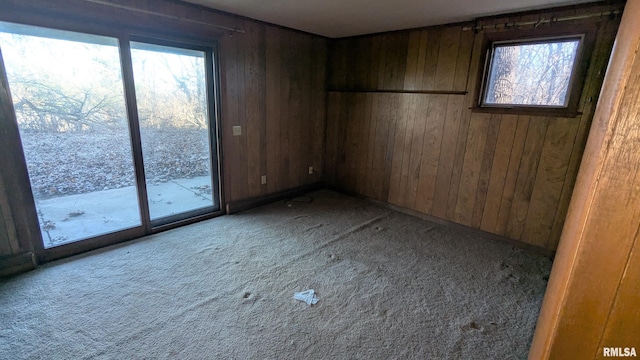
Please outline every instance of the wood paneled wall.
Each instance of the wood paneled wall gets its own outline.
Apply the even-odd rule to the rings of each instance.
[[[318,182],[323,168],[325,116],[326,107],[325,76],[327,43],[326,39],[246,20],[241,25],[246,33],[220,38],[221,72],[222,123],[225,191],[227,202],[247,199]],[[232,126],[242,126],[242,136],[232,136]],[[262,186],[260,178],[267,175],[267,183]],[[308,174],[309,165],[314,167],[314,174]]]
[[[638,120],[640,116],[640,25],[640,0],[628,0],[596,111],[566,223],[539,318],[529,358],[534,359],[605,359],[604,347],[640,350],[640,200],[640,179],[637,174],[640,167],[640,128]]]
[[[484,32],[464,31],[462,25],[448,26],[337,40],[329,48],[326,181],[342,189],[550,250],[557,247],[600,87],[619,20],[601,17],[573,22],[592,23],[599,29],[579,107],[581,115],[575,118],[491,114],[472,112]],[[518,21],[525,21],[620,9],[620,5],[599,5],[480,20],[476,26]]]
[[[6,190],[2,176],[0,176],[0,251],[0,257],[13,255],[19,252],[20,248],[18,241],[12,214],[7,195]]]

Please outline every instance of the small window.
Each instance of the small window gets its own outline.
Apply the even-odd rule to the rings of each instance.
[[[542,115],[575,116],[582,86],[586,60],[582,56],[585,51],[585,34],[573,34],[557,36],[513,39],[504,39],[505,33],[498,39],[488,39],[485,43],[486,55],[475,109],[480,111]]]
[[[581,39],[576,37],[570,39],[560,39],[541,42],[515,43],[494,43],[492,48],[490,65],[482,104],[486,106],[499,106],[503,105],[520,106],[567,107],[571,82],[574,71],[577,52]]]

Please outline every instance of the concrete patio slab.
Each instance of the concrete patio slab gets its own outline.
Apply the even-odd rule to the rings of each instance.
[[[64,196],[36,201],[43,238],[46,247],[55,246],[117,231],[141,225],[136,186],[132,186],[117,189],[105,190],[82,194]],[[188,179],[177,179],[161,184],[149,185],[147,189],[151,219],[157,219],[214,205],[211,190],[210,177],[205,176]]]

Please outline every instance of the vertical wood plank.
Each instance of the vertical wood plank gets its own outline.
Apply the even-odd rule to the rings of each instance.
[[[442,138],[446,112],[446,106],[448,97],[445,95],[432,95],[429,102],[429,107],[426,113],[421,116],[426,116],[426,124],[424,134],[424,138],[420,171],[420,177],[417,190],[415,208],[420,212],[430,213],[433,203],[434,194],[438,169],[438,164],[441,150]]]
[[[291,88],[291,76],[290,69],[295,65],[291,60],[290,48],[291,44],[289,37],[289,33],[280,30],[280,71],[280,92],[279,97],[280,117],[279,122],[280,126],[279,141],[281,160],[280,158],[278,171],[280,178],[280,186],[285,189],[293,186],[290,180],[290,153],[291,149],[289,144],[290,138],[290,104],[289,104]]]
[[[473,106],[475,94],[471,92],[464,97],[464,105],[460,127],[456,141],[456,148],[449,189],[448,197],[445,214],[445,218],[452,221],[456,220],[456,211],[466,151],[467,141],[472,114],[468,109]],[[476,80],[474,75],[479,71],[483,38],[483,34],[476,34],[474,37],[471,64],[469,73],[471,77],[468,79],[469,89],[474,89]]]
[[[629,256],[618,288],[614,302],[598,347],[599,352],[604,347],[619,347],[623,348],[633,346],[637,353],[639,341],[638,336],[640,333],[638,326],[640,323],[640,307],[636,305],[640,303],[640,235],[636,235],[634,241],[634,245]]]
[[[476,75],[469,72],[472,53],[474,45],[475,35],[473,31],[463,31],[461,27],[457,27],[460,32],[460,40],[458,50],[458,57],[456,61],[456,65],[454,78],[452,88],[455,91],[473,91],[473,89],[468,89],[467,86],[469,76],[473,77]]]
[[[259,141],[259,174],[267,174],[268,170],[267,141],[267,118],[266,81],[266,26],[261,24],[258,28],[257,47],[257,59],[256,61],[258,65],[257,71],[258,83],[258,97],[259,121],[258,131]],[[260,185],[259,195],[263,195],[268,193],[268,187]]]
[[[550,240],[550,235],[566,175],[568,165],[579,122],[572,118],[551,118],[549,123],[542,152],[525,224],[521,239],[528,243],[548,248]]]
[[[425,70],[425,66],[427,58],[427,50],[429,39],[429,30],[421,30],[420,32],[418,52],[417,55],[416,70],[414,75],[413,84],[411,85],[415,86],[415,89],[423,89],[423,81]]]
[[[508,173],[509,162],[512,151],[518,123],[518,115],[503,115],[495,151],[493,161],[482,217],[480,229],[493,233],[495,232],[501,202],[504,191],[506,178]]]
[[[390,79],[386,79],[387,77],[387,62],[392,62],[392,55],[390,54],[392,50],[389,46],[389,36],[381,35],[375,37],[377,37],[380,45],[378,50],[380,55],[379,56],[377,76],[376,85],[376,89],[389,89]]]
[[[392,204],[398,205],[401,194],[401,183],[402,169],[405,153],[405,143],[408,124],[408,119],[407,114],[410,101],[410,96],[401,94],[398,111],[398,116],[396,124],[396,129],[393,144],[393,150],[391,164],[389,190],[389,195],[387,201]]]
[[[420,171],[424,139],[424,134],[426,126],[426,118],[424,115],[427,111],[430,97],[427,95],[414,95],[412,99],[411,108],[409,114],[412,123],[414,124],[412,132],[407,134],[411,137],[411,142],[410,157],[407,170],[403,169],[403,177],[406,170],[406,179],[401,179],[405,185],[402,185],[404,192],[400,200],[400,205],[411,209],[415,210],[416,200],[420,176]]]
[[[299,179],[296,186],[301,186],[307,184],[309,178],[308,169],[313,163],[313,139],[308,129],[313,128],[313,116],[311,111],[311,107],[313,103],[311,97],[313,85],[313,76],[310,71],[312,68],[312,50],[313,52],[311,37],[306,34],[300,34],[299,43],[300,41],[300,51],[297,64],[300,70],[299,74],[301,78],[300,85],[300,89],[297,96],[300,98],[299,105],[300,103],[299,115],[296,120],[299,125],[298,130],[299,138],[298,151],[301,155],[300,162],[297,169]]]
[[[369,89],[369,80],[371,72],[372,62],[372,57],[371,55],[373,46],[371,37],[366,37],[358,39],[358,45],[355,62],[355,71],[357,75],[355,81],[354,87],[358,89]]]
[[[391,94],[390,104],[389,125],[387,137],[386,152],[384,160],[384,167],[382,191],[380,197],[383,201],[387,201],[389,194],[389,187],[391,176],[391,168],[394,148],[393,146],[395,138],[396,130],[400,115],[397,110],[399,106],[401,94]]]
[[[384,58],[382,48],[382,41],[381,36],[374,36],[371,40],[372,45],[371,56],[371,61],[368,86],[365,88],[370,89],[375,89],[382,88],[383,83],[380,79],[380,74],[384,71],[381,71],[381,66],[383,70],[384,64]]]
[[[447,220],[455,221],[456,215],[456,210],[458,197],[466,153],[468,135],[471,122],[471,112],[465,111],[462,116],[462,120],[456,143],[456,147],[454,160],[448,196],[446,211],[445,215]]]
[[[310,137],[313,147],[313,159],[314,173],[309,180],[312,182],[319,182],[323,177],[323,170],[325,161],[324,156],[324,151],[327,141],[325,131],[327,107],[326,78],[326,68],[327,42],[325,39],[313,38],[313,51],[314,55],[311,73],[313,77],[312,94],[310,105],[308,110],[311,114],[314,124],[309,130],[311,132]]]
[[[281,158],[279,138],[280,128],[280,104],[279,100],[280,90],[280,39],[278,31],[275,27],[267,26],[265,30],[266,44],[266,107],[267,159],[267,191],[271,193],[275,192],[281,188],[281,175],[279,171]]]
[[[379,200],[384,201],[383,197],[384,189],[383,190],[385,173],[387,149],[387,145],[390,127],[391,117],[391,97],[387,94],[381,94],[378,98],[377,121],[374,146],[373,161],[371,176],[372,178],[372,198]]]
[[[338,40],[331,43],[330,52],[331,69],[329,73],[329,88],[334,89],[343,89],[347,88],[346,78],[348,71],[348,43],[344,40]]]
[[[436,69],[435,82],[434,86],[436,90],[452,90],[453,88],[455,77],[456,65],[458,58],[458,51],[460,39],[461,28],[453,26],[445,28],[442,32],[441,42]]]
[[[238,175],[237,170],[240,163],[239,152],[236,150],[239,145],[237,138],[232,136],[232,127],[238,123],[238,107],[239,95],[237,69],[239,63],[237,53],[238,42],[237,37],[225,37],[221,42],[221,51],[226,54],[222,58],[221,65],[223,69],[222,74],[223,79],[222,100],[224,105],[222,106],[223,116],[222,123],[223,143],[226,147],[223,152],[224,160],[225,194],[226,201],[231,201],[240,198],[240,191],[237,179]]]
[[[241,36],[236,36],[237,45],[236,49],[237,57],[236,76],[237,80],[238,96],[237,103],[233,104],[237,109],[237,118],[235,124],[241,126],[243,132],[241,136],[234,136],[235,147],[238,157],[238,161],[235,167],[235,172],[236,176],[234,180],[236,184],[233,199],[242,199],[247,197],[248,191],[248,175],[246,165],[248,161],[247,148],[247,131],[246,108],[247,99],[245,69],[245,51],[247,39],[250,35],[245,35]]]
[[[325,180],[328,184],[336,186],[337,184],[337,166],[338,160],[337,156],[338,152],[338,143],[337,138],[339,135],[339,127],[338,127],[342,93],[338,92],[330,92],[328,96],[327,125],[327,140],[324,171],[325,176]]]
[[[245,42],[244,51],[245,60],[243,65],[246,82],[245,101],[246,106],[242,109],[245,114],[246,124],[244,128],[246,143],[246,151],[247,191],[242,197],[254,197],[260,195],[261,184],[260,180],[261,172],[260,164],[262,155],[260,143],[261,134],[260,133],[262,118],[264,113],[261,108],[260,95],[260,60],[260,31],[258,25],[252,22],[244,22],[246,32],[244,35]]]
[[[289,77],[290,89],[288,105],[289,113],[288,125],[289,133],[289,187],[293,187],[298,186],[302,171],[303,154],[301,154],[302,140],[300,135],[303,124],[303,114],[301,94],[304,87],[304,76],[300,64],[304,57],[302,49],[303,45],[303,34],[295,32],[289,32],[289,46],[288,50],[290,61]]]
[[[513,140],[513,144],[510,155],[505,177],[501,200],[496,223],[494,233],[501,235],[506,235],[506,230],[512,206],[517,179],[525,143],[529,127],[530,120],[530,116],[518,116],[516,133]]]
[[[432,215],[442,218],[446,218],[446,211],[451,183],[452,176],[455,160],[458,136],[462,120],[464,97],[458,96],[448,96],[447,106],[444,125],[440,155],[438,166],[435,191],[432,211]]]
[[[528,211],[536,175],[549,120],[548,118],[540,117],[531,117],[531,119],[521,161],[515,188],[514,195],[506,231],[506,236],[515,239],[520,239],[523,231]]]
[[[376,139],[379,115],[378,112],[381,94],[371,94],[371,115],[370,119],[371,119],[368,138],[368,144],[366,173],[367,175],[364,195],[371,197],[373,197],[374,191],[374,178],[377,176],[374,173],[374,162],[376,146]]]
[[[486,141],[491,119],[491,115],[474,113],[471,118],[469,128],[463,165],[455,210],[455,221],[462,224],[470,226],[472,220],[477,193],[478,181],[480,176]]]
[[[338,150],[337,157],[336,171],[337,175],[337,184],[341,187],[346,187],[346,183],[348,179],[346,179],[347,172],[346,153],[346,149],[348,145],[347,132],[349,120],[349,109],[353,103],[353,98],[352,94],[344,94],[341,98],[342,100],[339,106],[338,129],[336,137],[334,141],[336,141]]]
[[[351,38],[342,40],[342,41],[346,43],[346,50],[348,62],[347,65],[347,70],[345,76],[345,89],[357,89],[357,83],[359,66],[359,62],[360,56],[356,55],[362,50],[362,41],[357,38]]]
[[[417,75],[420,61],[421,39],[421,31],[416,30],[409,33],[408,48],[407,53],[405,74],[404,75],[404,90],[419,90],[418,79]],[[420,76],[420,83],[421,85],[422,76]],[[421,75],[423,72],[423,67],[420,72]]]
[[[479,228],[481,223],[483,211],[485,206],[485,202],[488,190],[488,185],[491,173],[500,127],[502,120],[502,115],[494,114],[491,118],[488,130],[487,135],[482,162],[480,169],[472,219],[471,220],[471,226],[475,228]]]
[[[407,32],[401,32],[382,36],[386,41],[386,49],[383,90],[384,89],[402,90],[405,78],[405,71],[407,63],[407,52],[409,37]]]
[[[411,159],[414,146],[414,141],[421,143],[423,137],[424,129],[420,127],[419,131],[415,131],[416,108],[418,99],[421,95],[415,94],[410,94],[403,99],[406,103],[406,107],[404,107],[403,116],[406,123],[403,146],[401,151],[403,153],[401,166],[399,170],[399,186],[398,196],[396,204],[402,206],[406,206],[406,199],[412,196],[415,197],[415,195],[406,195],[412,192],[410,188],[412,185],[410,179],[413,175],[411,171]]]
[[[7,223],[5,219],[10,219],[9,215],[3,213],[2,208],[0,208],[0,219],[3,221],[0,221],[0,256],[7,256],[12,255],[13,251],[12,252],[12,247],[10,242],[10,238],[8,234]]]
[[[441,28],[437,28],[428,30],[428,39],[422,83],[422,90],[436,90],[436,82],[435,82],[439,56],[442,33]]]
[[[366,194],[367,190],[366,186],[368,173],[367,174],[368,159],[370,151],[370,135],[373,120],[372,115],[372,110],[374,99],[371,93],[366,93],[364,96],[363,112],[362,117],[362,124],[359,130],[360,143],[358,147],[357,166],[357,178],[356,191],[361,194]]]
[[[346,178],[344,182],[345,189],[351,192],[355,192],[357,183],[357,164],[358,150],[361,145],[361,137],[359,136],[359,132],[362,126],[362,115],[363,111],[365,94],[361,93],[356,93],[354,94],[349,94],[350,101],[350,105],[346,112],[347,116],[346,122],[347,121],[345,145],[345,166]]]
[[[14,224],[13,214],[12,213],[9,205],[9,201],[6,190],[2,174],[0,174],[0,256],[17,254],[19,252],[20,248],[16,231]]]

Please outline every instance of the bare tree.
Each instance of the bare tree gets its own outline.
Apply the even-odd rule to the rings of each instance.
[[[57,84],[46,83],[43,79],[31,78],[26,79],[18,75],[12,83],[14,92],[14,105],[17,117],[22,129],[27,130],[55,132],[92,130],[98,127],[103,127],[117,124],[117,119],[123,116],[121,107],[117,102],[122,100],[117,94],[100,92],[91,88],[83,88],[72,91],[65,90]]]
[[[573,67],[578,45],[577,41],[560,41],[555,42],[532,44],[518,44],[496,47],[487,91],[486,102],[500,104],[525,104],[560,106],[564,104]]]
[[[495,49],[493,64],[493,76],[491,80],[493,81],[493,86],[490,86],[487,96],[487,100],[491,103],[502,104],[513,103],[516,83],[516,69],[518,61],[519,48],[514,46],[506,46],[504,47],[499,47]]]
[[[182,55],[168,54],[139,50],[133,52],[134,72],[136,76],[136,94],[138,98],[138,108],[142,127],[171,128],[175,127],[197,129],[207,129],[206,116],[207,111],[206,104],[206,82],[203,58]]]
[[[104,57],[95,45],[77,43],[67,48],[84,60],[83,65],[71,64],[58,64],[51,59],[63,58],[62,50],[54,40],[0,32],[0,43],[4,48],[13,52],[14,60],[7,63],[7,71],[10,82],[16,115],[22,129],[28,131],[61,132],[94,130],[98,128],[111,127],[123,122],[125,118],[118,57],[112,51],[110,56]],[[79,72],[78,76],[61,77],[60,72],[65,70],[72,73]],[[88,70],[92,76],[85,76]]]

